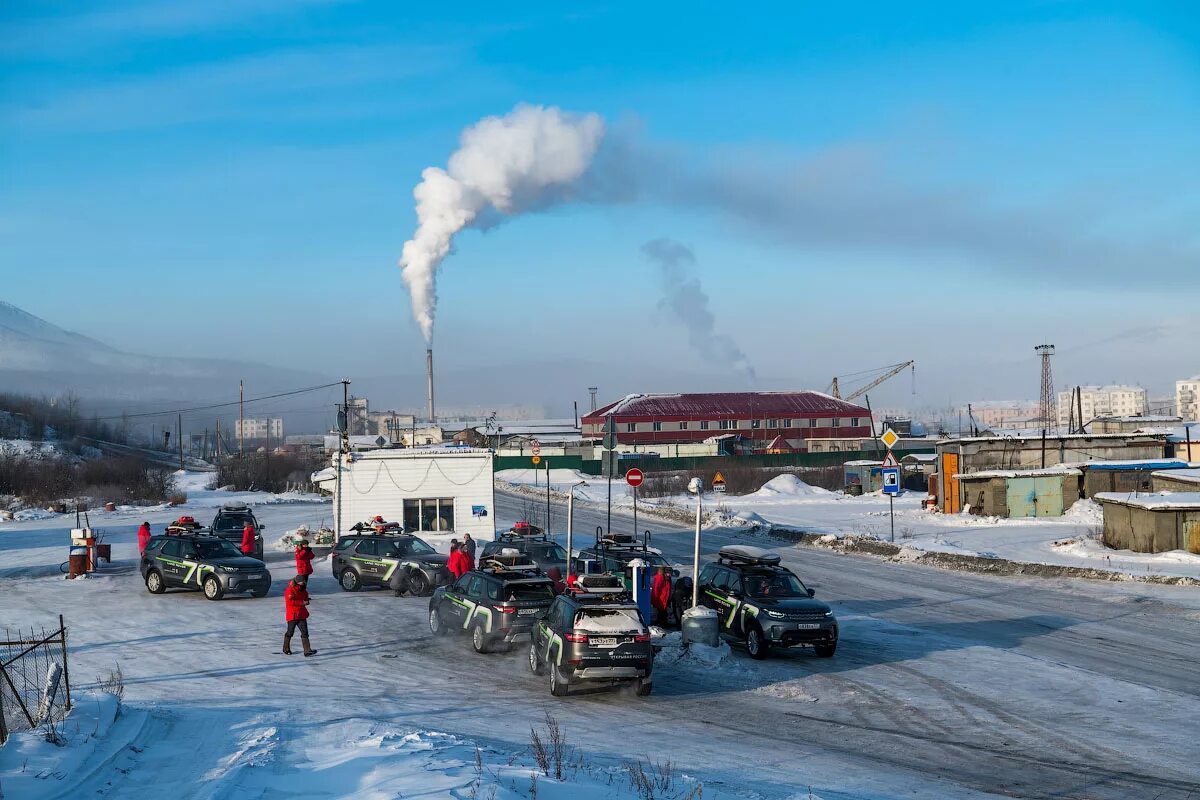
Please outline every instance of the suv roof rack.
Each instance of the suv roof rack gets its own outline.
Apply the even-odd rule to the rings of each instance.
[[[595,546],[597,550],[605,549],[627,551],[650,551],[650,533],[647,529],[641,534],[640,541],[637,534],[617,533],[610,532],[605,533],[602,526],[597,526]]]
[[[779,566],[782,557],[777,553],[756,547],[740,545],[722,547],[718,552],[719,561],[757,566]]]
[[[618,596],[627,595],[628,591],[621,576],[605,574],[590,573],[581,575],[576,580],[575,587],[581,594],[576,597],[588,596],[606,599],[612,599]]]
[[[229,502],[221,505],[221,510],[228,511],[249,511],[249,506],[243,502]]]
[[[479,566],[480,571],[486,571],[495,573],[504,572],[540,572],[538,565],[524,560],[524,555],[514,549],[505,548],[499,552],[481,559]]]

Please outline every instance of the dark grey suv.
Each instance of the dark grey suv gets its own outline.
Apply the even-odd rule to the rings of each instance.
[[[449,584],[454,579],[447,566],[448,559],[423,540],[410,534],[391,534],[360,533],[341,537],[330,558],[333,575],[345,591],[357,591],[361,588],[371,586],[390,587],[397,596],[407,592],[416,596],[430,595],[435,588]]]
[[[207,534],[152,536],[140,561],[140,572],[150,593],[161,594],[169,588],[183,588],[202,591],[209,600],[220,600],[226,593],[249,592],[255,597],[265,597],[272,583],[271,573],[264,562],[242,554],[238,548],[225,539]]]
[[[495,649],[506,650],[514,643],[528,640],[535,625],[543,619],[555,597],[553,581],[539,573],[533,563],[516,564],[517,555],[513,560],[484,560],[478,569],[467,572],[453,584],[436,589],[429,602],[429,627],[436,636],[453,631],[470,633],[473,650],[481,654]]]
[[[528,656],[530,669],[537,675],[549,672],[551,695],[565,697],[573,686],[633,685],[639,697],[649,695],[652,690],[653,648],[650,635],[637,605],[630,600],[619,577],[603,575],[584,575],[578,580],[582,591],[557,597],[545,618],[534,629]]]
[[[244,504],[236,503],[224,504],[217,512],[210,529],[211,533],[233,543],[240,551],[244,529],[247,523],[254,527],[255,535],[253,557],[263,561],[264,553],[264,541],[262,532],[265,527],[259,523],[252,510]]]

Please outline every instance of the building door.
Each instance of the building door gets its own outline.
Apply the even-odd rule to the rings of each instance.
[[[1037,490],[1035,478],[1011,478],[1007,480],[1006,493],[1006,500],[1009,517],[1014,518],[1038,516],[1037,509]]]
[[[940,496],[941,506],[943,513],[959,513],[962,509],[962,505],[960,493],[960,482],[953,477],[959,472],[959,458],[957,453],[942,452],[939,467]]]
[[[1034,478],[1036,490],[1036,516],[1061,516],[1063,512],[1063,479],[1059,476],[1049,476]]]

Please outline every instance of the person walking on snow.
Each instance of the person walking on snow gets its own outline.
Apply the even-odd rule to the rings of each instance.
[[[651,589],[651,603],[655,613],[655,624],[661,627],[666,627],[671,596],[671,585],[670,568],[664,566],[659,568],[653,579]]]
[[[467,556],[463,553],[456,539],[451,541],[451,550],[447,565],[449,570],[454,576],[456,580],[471,569]]]
[[[244,527],[241,545],[241,550],[243,554],[252,557],[255,552],[255,541],[256,533],[253,524],[248,522]]]
[[[303,654],[307,657],[318,653],[311,646],[309,637],[308,622],[309,613],[307,609],[310,599],[306,588],[307,578],[303,575],[297,575],[289,583],[285,592],[285,612],[287,624],[287,628],[284,636],[282,654],[292,655],[290,644],[295,631],[299,628],[303,649]]]
[[[140,555],[144,555],[147,546],[151,537],[151,530],[149,522],[144,521],[139,527],[137,533],[137,538]]]
[[[298,575],[306,577],[313,574],[312,562],[314,554],[306,539],[301,539],[296,543],[295,553],[296,567]]]

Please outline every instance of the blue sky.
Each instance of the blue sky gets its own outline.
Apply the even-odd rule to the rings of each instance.
[[[488,233],[464,232],[439,277],[438,362],[463,367],[576,359],[610,366],[612,392],[673,387],[628,385],[621,368],[631,357],[707,377],[713,388],[741,388],[745,380],[691,353],[684,330],[663,316],[656,270],[640,252],[645,241],[666,236],[689,245],[717,323],[750,356],[764,388],[823,386],[831,375],[917,358],[923,403],[1037,394],[1032,346],[1049,337],[1066,352],[1057,374],[1070,382],[1141,381],[1155,390],[1200,368],[1192,310],[1179,296],[1200,289],[1200,18],[1190,3],[816,4],[455,4],[443,7],[379,2],[212,0],[208,2],[90,3],[7,2],[0,14],[0,264],[6,301],[132,352],[245,358],[332,374],[419,369],[423,343],[411,319],[395,259],[414,226],[412,190],[424,166],[444,164],[464,126],[524,102],[595,112],[642,147],[741,188],[771,187],[750,206],[653,195],[630,203],[574,205],[509,221]],[[818,169],[838,213],[770,212],[806,167]],[[548,378],[549,392],[587,397]],[[906,386],[882,399],[912,403]]]

